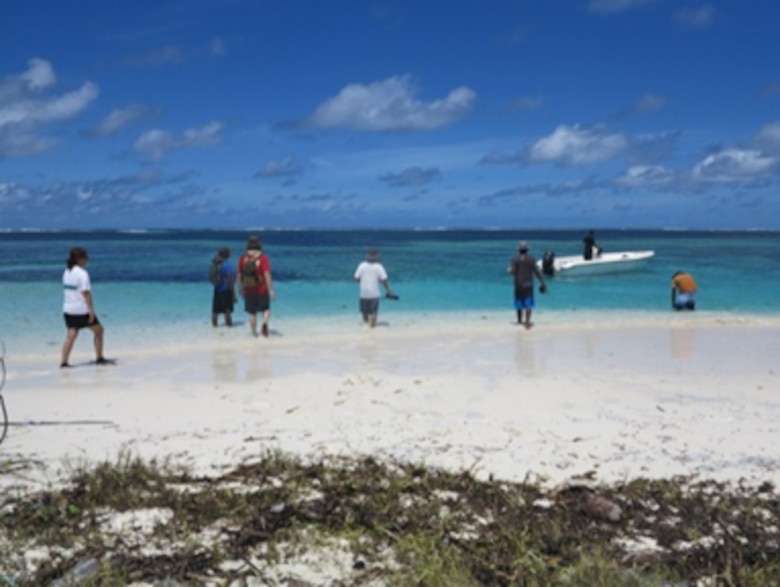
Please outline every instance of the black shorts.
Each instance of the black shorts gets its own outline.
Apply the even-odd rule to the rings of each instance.
[[[64,313],[63,315],[66,326],[69,329],[74,329],[78,330],[83,328],[95,326],[100,324],[96,315],[94,322],[90,323],[88,314],[80,315],[75,315]]]
[[[360,301],[360,305],[359,305],[361,314],[366,315],[371,315],[378,314],[379,304],[379,298],[361,298]]]
[[[244,296],[244,303],[245,311],[250,314],[255,314],[259,312],[264,312],[270,308],[270,301],[268,293],[259,294],[253,293],[246,293]]]
[[[232,313],[234,309],[234,296],[232,291],[228,290],[224,291],[215,291],[213,296],[212,309],[212,313],[217,314]]]

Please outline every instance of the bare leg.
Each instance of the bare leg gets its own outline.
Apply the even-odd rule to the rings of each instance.
[[[229,312],[225,312],[225,322],[226,326],[231,327],[232,327],[233,323],[232,322],[232,313],[228,311]]]
[[[249,316],[249,323],[251,331],[251,332],[254,336],[258,336],[257,325],[257,317],[255,313],[250,313]]]
[[[61,366],[68,366],[69,357],[76,339],[78,335],[78,330],[74,328],[69,328],[66,333],[66,337],[65,341],[63,345],[61,359]]]
[[[263,336],[268,337],[269,335],[270,309],[263,311],[263,317],[262,332]]]
[[[375,314],[371,314],[369,320],[370,327],[373,328],[375,327],[377,323],[378,315],[376,312]]]
[[[218,323],[218,315],[212,312],[211,321],[213,327],[217,327]]]
[[[97,324],[90,327],[94,334],[94,346],[97,360],[103,359],[104,330],[101,324]]]
[[[525,327],[526,329],[530,329],[533,325],[531,319],[532,314],[532,310],[531,308],[527,308],[525,312],[526,314]]]

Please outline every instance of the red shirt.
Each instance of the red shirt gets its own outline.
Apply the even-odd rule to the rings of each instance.
[[[268,293],[268,284],[265,278],[265,274],[267,271],[270,275],[271,267],[270,262],[267,255],[262,254],[258,257],[257,272],[260,283],[258,286],[248,287],[242,285],[244,294],[264,294]],[[249,255],[245,253],[239,260],[238,265],[238,275],[240,280],[243,273],[243,266]]]

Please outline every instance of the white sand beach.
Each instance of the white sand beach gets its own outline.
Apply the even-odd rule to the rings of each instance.
[[[669,314],[668,318],[603,316],[546,318],[542,312],[530,332],[510,324],[510,314],[393,321],[372,331],[350,321],[338,330],[279,324],[271,339],[253,339],[244,327],[196,332],[177,345],[146,340],[121,348],[108,349],[120,362],[111,368],[89,365],[91,342],[84,334],[72,355],[76,368],[59,370],[57,346],[46,356],[6,356],[8,379],[3,393],[12,425],[0,449],[0,458],[29,463],[0,477],[1,487],[57,482],[73,464],[116,459],[123,449],[136,455],[187,464],[198,474],[214,474],[276,449],[304,456],[374,455],[472,471],[479,476],[516,480],[537,479],[553,484],[575,475],[594,474],[597,481],[688,475],[754,484],[770,481],[780,486],[780,390],[777,356],[780,345],[780,319],[706,314]]]

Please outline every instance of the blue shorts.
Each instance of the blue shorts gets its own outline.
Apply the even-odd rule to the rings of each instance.
[[[695,309],[695,292],[689,293],[681,293],[676,296],[675,305],[676,309]]]
[[[534,296],[528,296],[523,298],[516,298],[514,304],[516,310],[529,309],[534,308]]]

